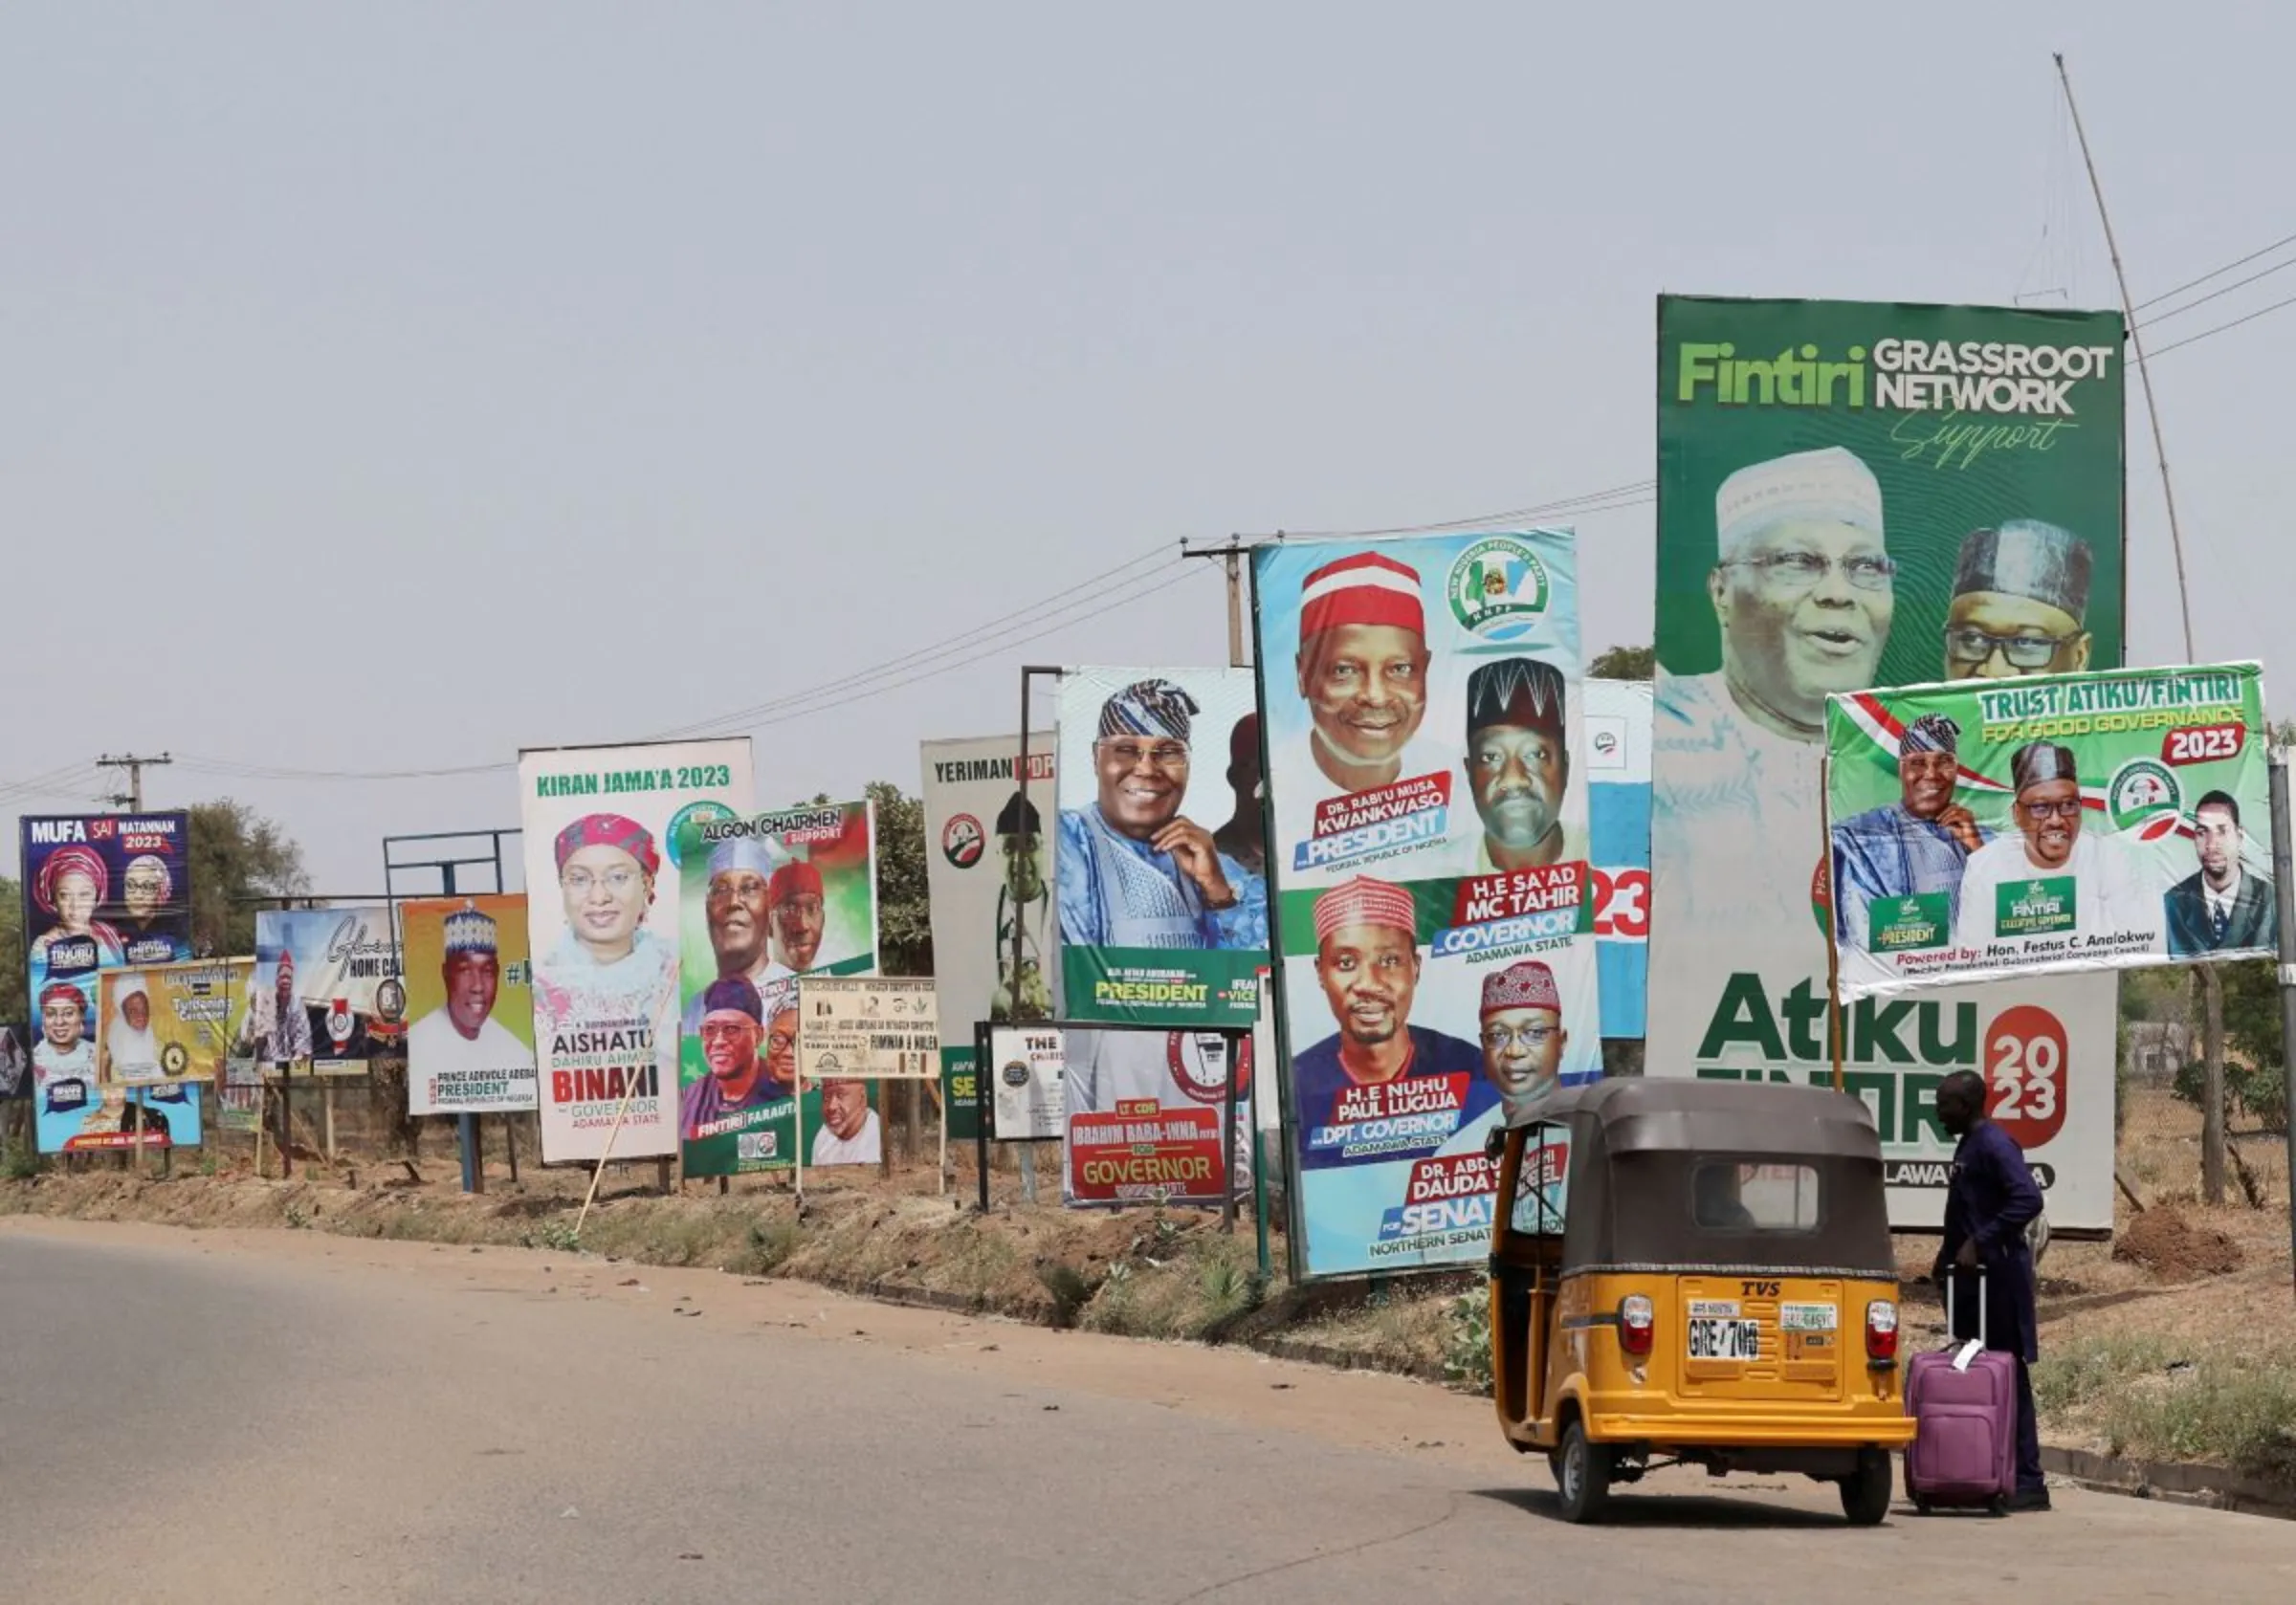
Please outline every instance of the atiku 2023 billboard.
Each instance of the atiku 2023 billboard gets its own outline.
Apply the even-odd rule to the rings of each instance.
[[[1992,308],[1666,297],[1658,302],[1658,596],[1652,774],[1652,910],[1647,1074],[1829,1081],[1834,1071],[1824,1030],[1830,880],[1820,787],[1827,696],[1877,688],[2117,668],[2124,649],[2122,323],[2118,315]],[[2066,1088],[2071,1118],[2033,1157],[2055,1225],[2110,1226],[2114,977],[2102,973],[1937,989],[1886,1005],[1861,999],[1844,1014],[1844,1084],[1873,1107],[1891,1184],[1891,1220],[1903,1228],[1939,1225],[1951,1143],[1934,1117],[1935,1084],[1959,1068],[1993,1076],[2042,1037],[2064,1041],[2080,1079]]]
[[[750,741],[744,738],[588,748],[528,749],[520,754],[519,776],[541,1145],[545,1162],[596,1161],[609,1151],[621,1157],[664,1157],[678,1153],[677,1086],[680,924],[679,827],[696,820],[731,818],[751,809],[753,786]]]
[[[1257,1015],[1258,972],[1267,959],[1269,912],[1265,876],[1247,862],[1261,850],[1262,814],[1255,787],[1232,759],[1238,733],[1256,731],[1252,673],[1233,669],[1144,670],[1088,668],[1064,671],[1059,683],[1058,817],[1054,861],[1066,1020],[1114,1024],[1250,1028]]]
[[[1849,999],[1957,980],[2278,955],[2262,671],[2253,663],[2039,677],[2007,685],[1966,681],[1829,699],[1827,787],[1840,993]]]
[[[1261,545],[1252,560],[1266,743],[1279,1022],[1298,1174],[1294,1237],[1308,1276],[1469,1264],[1488,1251],[1497,1174],[1483,1149],[1491,1127],[1532,1120],[1555,1088],[1601,1074],[1601,1022],[1575,542],[1569,532],[1543,530]]]

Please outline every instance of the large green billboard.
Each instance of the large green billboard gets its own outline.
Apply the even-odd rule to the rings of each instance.
[[[1650,1074],[1830,1081],[1824,933],[1829,891],[1820,778],[1827,695],[1912,683],[2009,678],[2119,667],[2124,649],[2122,320],[2114,314],[1891,304],[1665,297],[1659,301],[1657,670],[1652,753],[1652,913],[1647,1067]],[[1893,1179],[1892,1219],[1905,1227],[1939,1224],[1949,1144],[1934,1120],[1933,1088],[1954,1068],[1992,1073],[2022,1052],[2021,1033],[2062,1032],[2096,1082],[2067,1091],[2088,1107],[2035,1159],[2059,1226],[2109,1225],[2113,978],[2071,976],[1932,990],[1891,1003],[1866,998],[1843,1012],[1844,1082],[1874,1107]]]

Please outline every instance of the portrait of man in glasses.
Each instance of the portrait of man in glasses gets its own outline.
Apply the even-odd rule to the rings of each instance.
[[[1794,453],[1741,468],[1716,493],[1717,558],[1707,583],[1721,639],[1721,668],[1704,675],[1662,674],[1654,697],[1654,803],[1660,860],[1683,868],[1669,882],[1669,917],[1809,921],[1811,878],[1822,857],[1818,783],[1825,697],[1874,686],[1894,616],[1896,565],[1886,549],[1883,501],[1877,479],[1861,458],[1839,447]],[[1791,850],[1791,868],[1771,854]]]
[[[1059,922],[1064,944],[1143,949],[1264,949],[1268,946],[1265,882],[1217,846],[1209,830],[1181,813],[1192,775],[1192,718],[1203,710],[1184,687],[1155,677],[1127,686],[1104,702],[1092,750],[1098,793],[1092,805],[1065,810],[1059,816],[1055,871]]]
[[[2037,937],[2081,942],[2094,935],[2150,930],[2160,942],[2161,910],[2158,895],[2147,897],[2123,846],[2107,833],[2084,830],[2085,806],[2074,754],[2064,745],[2039,740],[2018,748],[2011,759],[2014,831],[2005,832],[1969,856],[1954,932],[1956,946],[1976,948]]]
[[[1968,534],[1960,547],[1944,636],[1944,669],[1946,679],[2002,678],[2085,671],[2089,663],[2092,640],[2084,624],[2093,564],[2089,544],[2066,529],[2035,519],[2014,519]]]
[[[1511,1127],[1530,1120],[1559,1088],[1560,1066],[1569,1036],[1563,1025],[1558,987],[1549,966],[1536,960],[1522,960],[1486,977],[1481,989],[1480,1030],[1484,1076],[1498,1092],[1503,1122]]]

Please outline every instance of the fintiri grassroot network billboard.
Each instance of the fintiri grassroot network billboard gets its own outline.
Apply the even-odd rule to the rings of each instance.
[[[1834,1071],[1826,1036],[1830,850],[1820,796],[1829,695],[1942,681],[1992,682],[2118,667],[2123,653],[2123,327],[2114,314],[1941,306],[1666,297],[1658,301],[1658,597],[1652,773],[1652,906],[1647,1074],[1829,1082]],[[1952,1143],[1935,1120],[1934,1086],[1959,1068],[1994,1077],[1997,1099],[2038,1039],[2066,1044],[2068,1119],[2031,1154],[2055,1226],[2110,1226],[2115,976],[2049,975],[1851,1003],[1844,1020],[1845,1084],[1870,1104],[1884,1143],[1895,1225],[1940,1225]]]
[[[1601,1024],[1574,537],[1544,530],[1262,545],[1252,554],[1261,699],[1265,713],[1279,1025],[1297,1177],[1292,1242],[1308,1276],[1476,1263],[1488,1252],[1497,1176],[1483,1148],[1491,1126],[1528,1122],[1556,1088],[1600,1075]]]
[[[1952,981],[2278,954],[2263,703],[2257,664],[2056,675],[2005,684],[1969,681],[1830,698],[1827,781],[1840,990],[1846,999]]]

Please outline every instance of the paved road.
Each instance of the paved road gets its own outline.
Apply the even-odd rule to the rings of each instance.
[[[1830,1491],[1781,1482],[1676,1483],[1671,1497],[1629,1498],[1610,1528],[1576,1530],[1556,1521],[1543,1469],[1501,1446],[1483,1405],[1401,1379],[1331,1374],[1238,1353],[1127,1343],[858,1303],[800,1287],[519,1252],[365,1243],[303,1233],[207,1232],[0,1221],[0,1593],[18,1600],[711,1601],[769,1597],[820,1601],[1308,1602],[1833,1600],[1886,1589],[1909,1599],[2287,1599],[2296,1588],[2296,1525],[2063,1491],[2057,1512],[2003,1522],[1895,1517],[1881,1529],[1844,1528]]]

